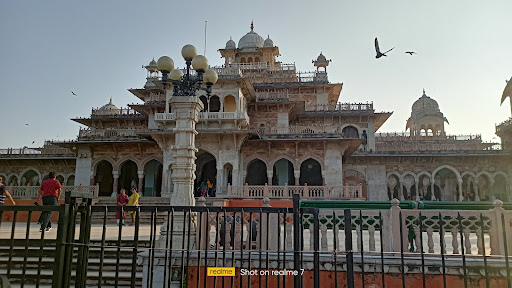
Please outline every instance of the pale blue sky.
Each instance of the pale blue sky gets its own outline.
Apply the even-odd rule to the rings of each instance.
[[[500,107],[499,103],[506,79],[512,77],[512,16],[512,0],[478,1],[447,0],[329,1],[324,0],[310,1],[79,1],[0,1],[0,76],[2,119],[2,139],[0,147],[41,146],[46,139],[75,139],[80,127],[69,118],[90,116],[91,108],[105,105],[111,96],[115,104],[120,107],[139,100],[128,92],[127,88],[139,88],[144,85],[146,73],[140,66],[162,55],[172,56],[178,66],[184,66],[179,49],[190,42],[202,53],[204,46],[204,21],[208,20],[207,55],[211,65],[221,65],[223,61],[217,51],[232,36],[236,42],[249,31],[250,21],[254,20],[255,31],[265,38],[268,33],[282,54],[278,59],[284,63],[295,63],[300,71],[313,71],[311,61],[322,51],[327,58],[333,61],[328,68],[330,82],[344,82],[340,102],[360,102],[373,101],[377,111],[395,111],[380,131],[403,131],[413,102],[420,97],[424,87],[429,96],[437,100],[450,125],[445,126],[449,134],[482,134],[485,140],[492,140],[496,124],[510,117],[509,101]],[[396,46],[387,58],[375,59],[373,40],[377,36],[382,50]],[[418,55],[410,56],[404,53],[409,50],[417,51]],[[80,97],[72,97],[71,89]]]

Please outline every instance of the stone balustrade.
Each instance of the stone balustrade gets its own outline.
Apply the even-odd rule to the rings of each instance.
[[[373,106],[373,102],[369,103],[343,103],[339,102],[335,104],[325,104],[311,105],[307,106],[305,111],[307,112],[320,111],[346,111],[355,112],[359,111],[368,112],[373,112],[374,110]]]
[[[400,209],[398,199],[393,199],[391,209],[381,210],[352,210],[352,239],[354,251],[361,251],[361,243],[366,254],[370,254],[381,251],[381,243],[384,252],[400,252],[402,248],[407,255],[412,256],[421,254],[421,240],[423,240],[423,252],[427,254],[441,254],[441,240],[446,255],[461,255],[462,251],[460,233],[462,227],[464,255],[483,255],[484,251],[486,255],[505,255],[504,234],[507,235],[507,247],[512,247],[512,211],[507,211],[502,208],[502,202],[496,199],[493,210],[412,210]],[[237,250],[244,245],[246,251],[259,249],[264,243],[259,243],[260,239],[266,240],[269,236],[274,243],[267,244],[281,247],[280,250],[293,251],[293,214],[270,215],[258,213],[212,213],[202,213],[203,222],[208,224],[196,228],[210,231],[196,247],[223,247],[221,239],[225,239],[226,250]],[[344,209],[320,209],[319,215],[320,231],[320,253],[332,254],[334,250],[343,251],[345,243]],[[314,251],[313,214],[302,214],[301,225],[304,251]],[[197,200],[197,206],[205,206],[205,198]],[[268,187],[254,191],[254,193],[264,194]],[[269,207],[270,198],[264,198],[264,207]],[[218,237],[218,233],[225,233],[224,237]],[[271,234],[281,234],[280,238]],[[421,224],[419,218],[420,212],[422,220]],[[442,225],[439,220],[441,215]],[[231,231],[234,224],[235,230]],[[420,224],[422,229],[420,234]]]
[[[8,186],[7,188],[9,192],[14,199],[19,199],[24,200],[35,199],[40,188],[40,186]],[[69,191],[74,192],[83,192],[90,193],[94,195],[94,197],[98,197],[99,193],[99,184],[93,186],[62,186],[61,191],[61,195],[60,199],[64,199],[65,193]]]
[[[198,118],[199,121],[222,120],[245,120],[249,121],[249,117],[245,111],[243,112],[200,112]],[[155,113],[155,121],[176,121],[176,113]]]
[[[343,186],[308,186],[307,184],[303,186],[290,186],[286,185],[282,186],[273,186],[269,185],[255,186],[247,184],[243,186],[234,186],[228,185],[228,198],[258,199],[262,199],[266,197],[272,199],[292,199],[293,194],[299,194],[302,199],[309,199],[328,200],[341,199],[366,200],[362,194],[362,185],[352,186],[347,185]]]

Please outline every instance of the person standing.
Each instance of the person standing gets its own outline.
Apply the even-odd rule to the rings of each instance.
[[[126,191],[124,188],[120,190],[120,194],[118,194],[117,199],[117,206],[125,206],[128,204],[129,200],[129,198],[127,194],[126,196]],[[124,209],[122,215],[122,219],[120,222],[121,215],[121,211],[117,211],[116,213],[117,225],[122,225],[124,226],[126,225],[125,221],[126,217],[126,212]]]
[[[208,185],[206,181],[204,179],[202,183],[201,181],[200,189],[201,187],[201,196],[203,197],[207,197]]]
[[[207,179],[208,192],[208,196],[211,197],[213,192],[213,183],[209,180],[211,179]]]
[[[58,206],[59,204],[58,199],[60,198],[61,190],[61,185],[56,178],[55,172],[49,172],[49,179],[44,181],[41,185],[36,198],[36,202],[38,202],[42,194],[42,206]],[[40,219],[41,221],[41,225],[40,232],[46,231],[47,232],[51,230],[51,217],[54,211],[43,211]]]
[[[131,190],[132,194],[129,198],[128,205],[129,206],[139,206],[139,200],[140,196],[135,188],[132,188]],[[136,212],[137,211],[129,211],[130,214],[132,219],[130,226],[132,226],[135,224]]]
[[[5,199],[8,199],[14,207],[16,204],[15,202],[9,193],[4,183],[5,183],[5,178],[2,176],[0,176],[0,206],[5,204]]]

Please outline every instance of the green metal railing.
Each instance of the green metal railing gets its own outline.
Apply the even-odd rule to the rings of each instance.
[[[346,209],[369,210],[383,210],[390,209],[392,205],[390,201],[343,201],[307,200],[300,202],[300,208],[307,208],[332,209]],[[425,210],[487,210],[494,209],[493,202],[433,202],[423,202],[423,207],[418,208]],[[418,203],[415,201],[400,201],[399,206],[402,209],[415,209]],[[503,203],[503,209],[508,210],[512,210],[512,202]]]

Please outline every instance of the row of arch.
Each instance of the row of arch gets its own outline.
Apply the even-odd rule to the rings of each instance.
[[[32,167],[25,170],[18,174],[16,173],[12,173],[8,175],[4,174],[0,174],[0,176],[4,176],[6,183],[4,183],[8,186],[39,186],[44,181],[48,179],[48,174],[41,173],[38,169]],[[56,178],[62,185],[69,186],[73,186],[75,181],[75,177],[74,173],[62,174],[64,173],[57,173]]]
[[[500,171],[493,173],[483,171],[478,173],[469,172],[469,171],[461,173],[453,167],[448,165],[444,165],[437,168],[431,173],[423,171],[416,174],[411,172],[405,172],[401,174],[394,172],[388,173],[387,178],[388,199],[397,198],[403,200],[453,201],[491,201],[497,199],[504,201],[511,201],[508,189],[508,180],[507,176],[504,172]]]
[[[236,100],[234,96],[230,95],[225,96],[222,103],[220,99],[217,95],[212,95],[209,99],[205,96],[200,96],[200,100],[201,100],[204,107],[202,111],[200,112],[236,112],[237,109]]]

